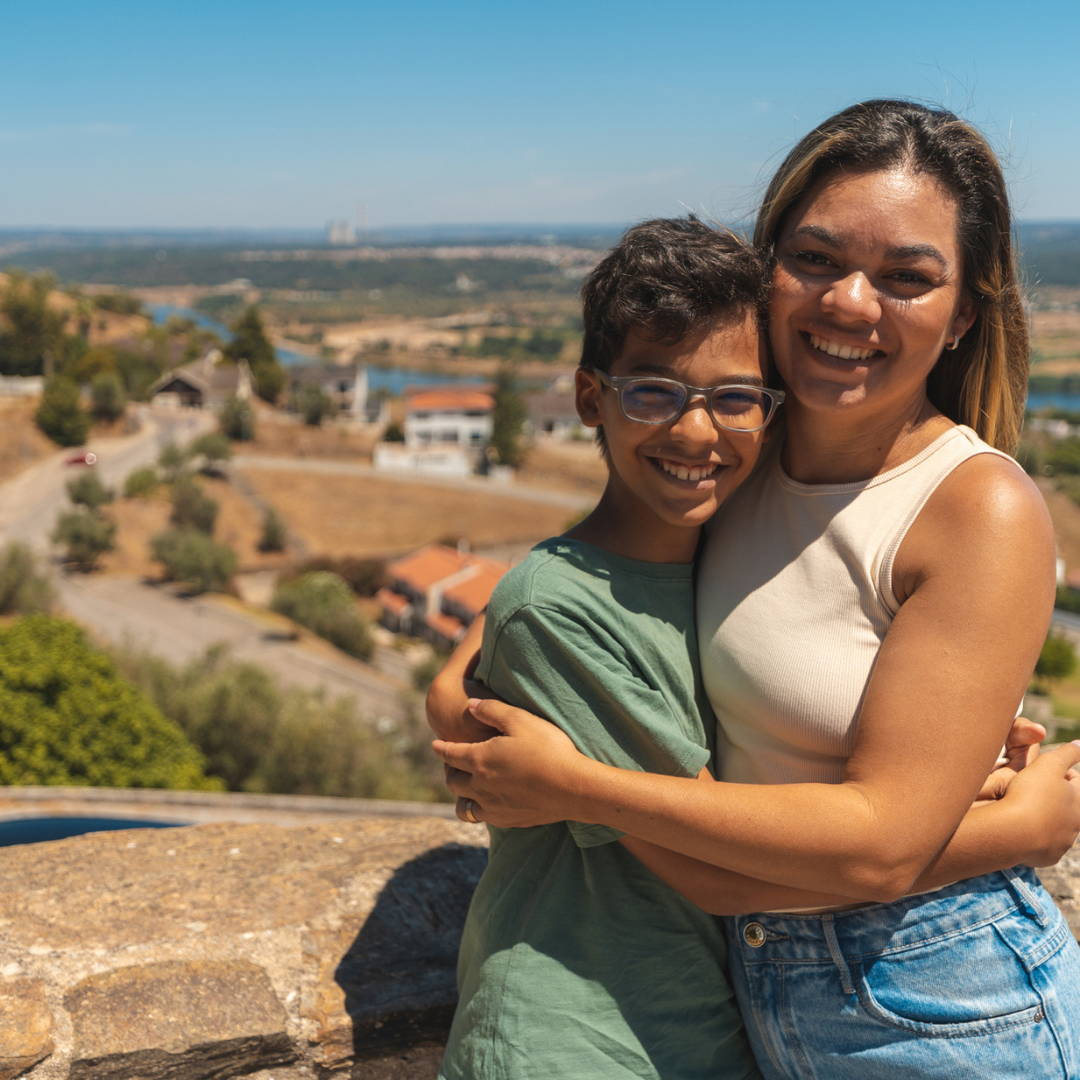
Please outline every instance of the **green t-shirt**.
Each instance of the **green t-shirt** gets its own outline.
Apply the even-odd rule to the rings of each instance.
[[[726,947],[719,923],[659,880],[616,841],[621,834],[606,827],[560,823],[528,829],[491,829],[489,865],[476,890],[465,927],[459,961],[460,1000],[440,1075],[445,1080],[627,1080],[725,1080],[758,1077],[726,974]],[[692,567],[626,560],[579,541],[557,538],[541,544],[499,582],[489,606],[478,675],[498,696],[556,722],[585,754],[617,767],[694,777],[710,759],[712,721],[697,669]]]

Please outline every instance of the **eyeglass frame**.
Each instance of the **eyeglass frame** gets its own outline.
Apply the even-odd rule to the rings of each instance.
[[[785,391],[765,387],[750,383],[725,383],[710,387],[699,387],[666,377],[645,375],[637,376],[611,376],[597,368],[587,369],[597,376],[602,384],[615,391],[621,413],[630,422],[654,425],[673,423],[680,418],[694,400],[703,398],[714,423],[723,430],[739,434],[751,434],[766,429],[786,397]],[[685,400],[674,416],[663,420],[646,420],[631,416],[627,413],[623,398],[623,389],[628,383],[643,381],[675,385],[688,392]],[[770,404],[763,423],[751,428],[734,428],[720,421],[712,405],[712,396],[716,391],[729,389],[751,389],[762,393]]]

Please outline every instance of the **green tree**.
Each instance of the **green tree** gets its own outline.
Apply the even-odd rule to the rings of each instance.
[[[333,416],[335,410],[331,398],[322,387],[312,384],[306,384],[299,387],[294,394],[294,407],[307,425],[316,427],[321,426],[323,420]]]
[[[89,645],[83,632],[73,623],[44,614],[28,615],[0,632],[0,785],[60,785],[220,790],[221,783],[205,776],[203,757],[174,723],[166,719],[145,695],[123,678],[112,660]]]
[[[209,535],[197,529],[169,529],[151,539],[151,549],[153,560],[161,562],[169,579],[187,584],[194,592],[223,591],[236,571],[238,560],[234,551],[226,545],[214,542]]]
[[[528,413],[524,400],[518,389],[517,381],[513,368],[504,364],[496,373],[494,391],[494,408],[492,416],[492,432],[488,453],[489,460],[494,464],[506,465],[516,468],[522,464],[525,454],[522,442],[523,429]]]
[[[235,396],[231,396],[222,404],[218,415],[221,432],[228,438],[235,441],[252,441],[255,437],[256,425],[254,412],[250,403]]]
[[[199,483],[189,476],[185,476],[174,482],[171,495],[172,508],[170,522],[179,529],[196,529],[212,537],[219,506],[216,501],[204,493]]]
[[[121,378],[114,372],[103,372],[93,376],[90,383],[91,411],[95,419],[106,422],[114,421],[124,414],[127,403],[127,397]]]
[[[390,421],[384,430],[382,437],[382,441],[389,443],[402,443],[406,440],[400,425],[394,421]]]
[[[13,540],[0,549],[0,615],[23,614],[49,611],[55,598],[55,591],[47,575],[40,566],[38,560],[28,545]]]
[[[78,509],[60,513],[52,537],[52,542],[66,546],[66,560],[83,572],[91,572],[96,568],[99,556],[113,549],[117,523],[89,509]]]
[[[67,492],[72,504],[84,506],[91,510],[95,510],[114,501],[115,497],[114,490],[104,485],[96,468],[89,468],[67,482]]]
[[[223,351],[225,358],[235,363],[246,360],[250,366],[257,394],[265,400],[275,402],[286,384],[284,371],[277,359],[275,350],[265,331],[258,307],[251,304],[232,328],[233,338]]]
[[[152,466],[143,466],[130,472],[124,482],[123,493],[125,498],[135,498],[147,496],[157,488],[160,482],[156,468]]]
[[[188,447],[188,453],[193,457],[203,457],[203,471],[212,475],[218,475],[222,473],[221,465],[231,459],[232,452],[229,440],[223,433],[216,432],[206,434],[193,441]]]
[[[363,659],[369,659],[374,649],[374,641],[369,627],[354,603],[352,593],[345,581],[337,574],[327,571],[316,571],[279,583],[271,602],[271,608],[314,632],[344,651]]]
[[[188,453],[171,440],[160,449],[157,463],[160,468],[170,480],[176,479],[182,471],[188,460]]]
[[[1080,439],[1074,438],[1061,439],[1046,455],[1044,461],[1045,468],[1050,475],[1080,475]]]
[[[66,365],[63,373],[68,375],[80,384],[89,384],[96,375],[117,373],[117,364],[116,355],[111,348],[104,346],[96,346],[86,350],[83,354],[72,362]]]
[[[54,442],[61,446],[79,446],[84,444],[90,428],[91,420],[89,414],[81,407],[79,386],[72,380],[61,375],[46,382],[41,402],[35,414],[36,423],[42,432]]]
[[[257,548],[263,552],[280,552],[285,550],[288,538],[285,524],[283,520],[274,508],[270,507],[264,512],[262,534]]]
[[[1077,658],[1075,648],[1069,639],[1062,632],[1051,630],[1045,641],[1035,666],[1034,675],[1048,693],[1054,683],[1071,675],[1077,667]]]
[[[29,275],[17,270],[8,270],[6,287],[0,294],[0,313],[6,326],[0,332],[0,375],[29,375],[52,374],[52,364],[60,362],[65,354],[64,314],[53,309],[48,302],[49,293],[55,286],[55,279],[47,273]]]

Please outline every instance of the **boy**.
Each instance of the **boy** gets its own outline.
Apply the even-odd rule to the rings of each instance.
[[[783,394],[764,388],[765,364],[759,322],[766,284],[766,268],[749,244],[691,219],[652,221],[631,229],[590,275],[583,290],[585,336],[575,389],[581,422],[595,429],[610,473],[597,509],[565,535],[542,543],[499,583],[488,609],[478,676],[499,697],[550,718],[587,754],[616,766],[695,777],[709,764],[714,725],[698,674],[693,607],[693,561],[702,525],[754,467],[768,422]],[[460,1001],[440,1075],[443,1080],[660,1078],[695,1080],[758,1077],[727,980],[725,944],[718,923],[651,874],[607,827],[566,822],[529,829],[491,829],[490,860],[470,907],[459,960]]]

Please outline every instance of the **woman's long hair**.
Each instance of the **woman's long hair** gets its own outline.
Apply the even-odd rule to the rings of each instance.
[[[951,420],[971,426],[988,444],[1010,453],[1015,447],[1022,424],[1030,359],[1030,348],[1012,240],[1012,220],[1003,174],[995,153],[977,130],[950,112],[900,100],[874,100],[849,107],[820,124],[796,145],[776,172],[768,188],[756,223],[754,243],[770,255],[787,215],[821,179],[838,170],[882,170],[900,167],[935,177],[956,200],[965,294],[975,305],[976,320],[955,351],[944,351],[927,380],[930,401]]]

